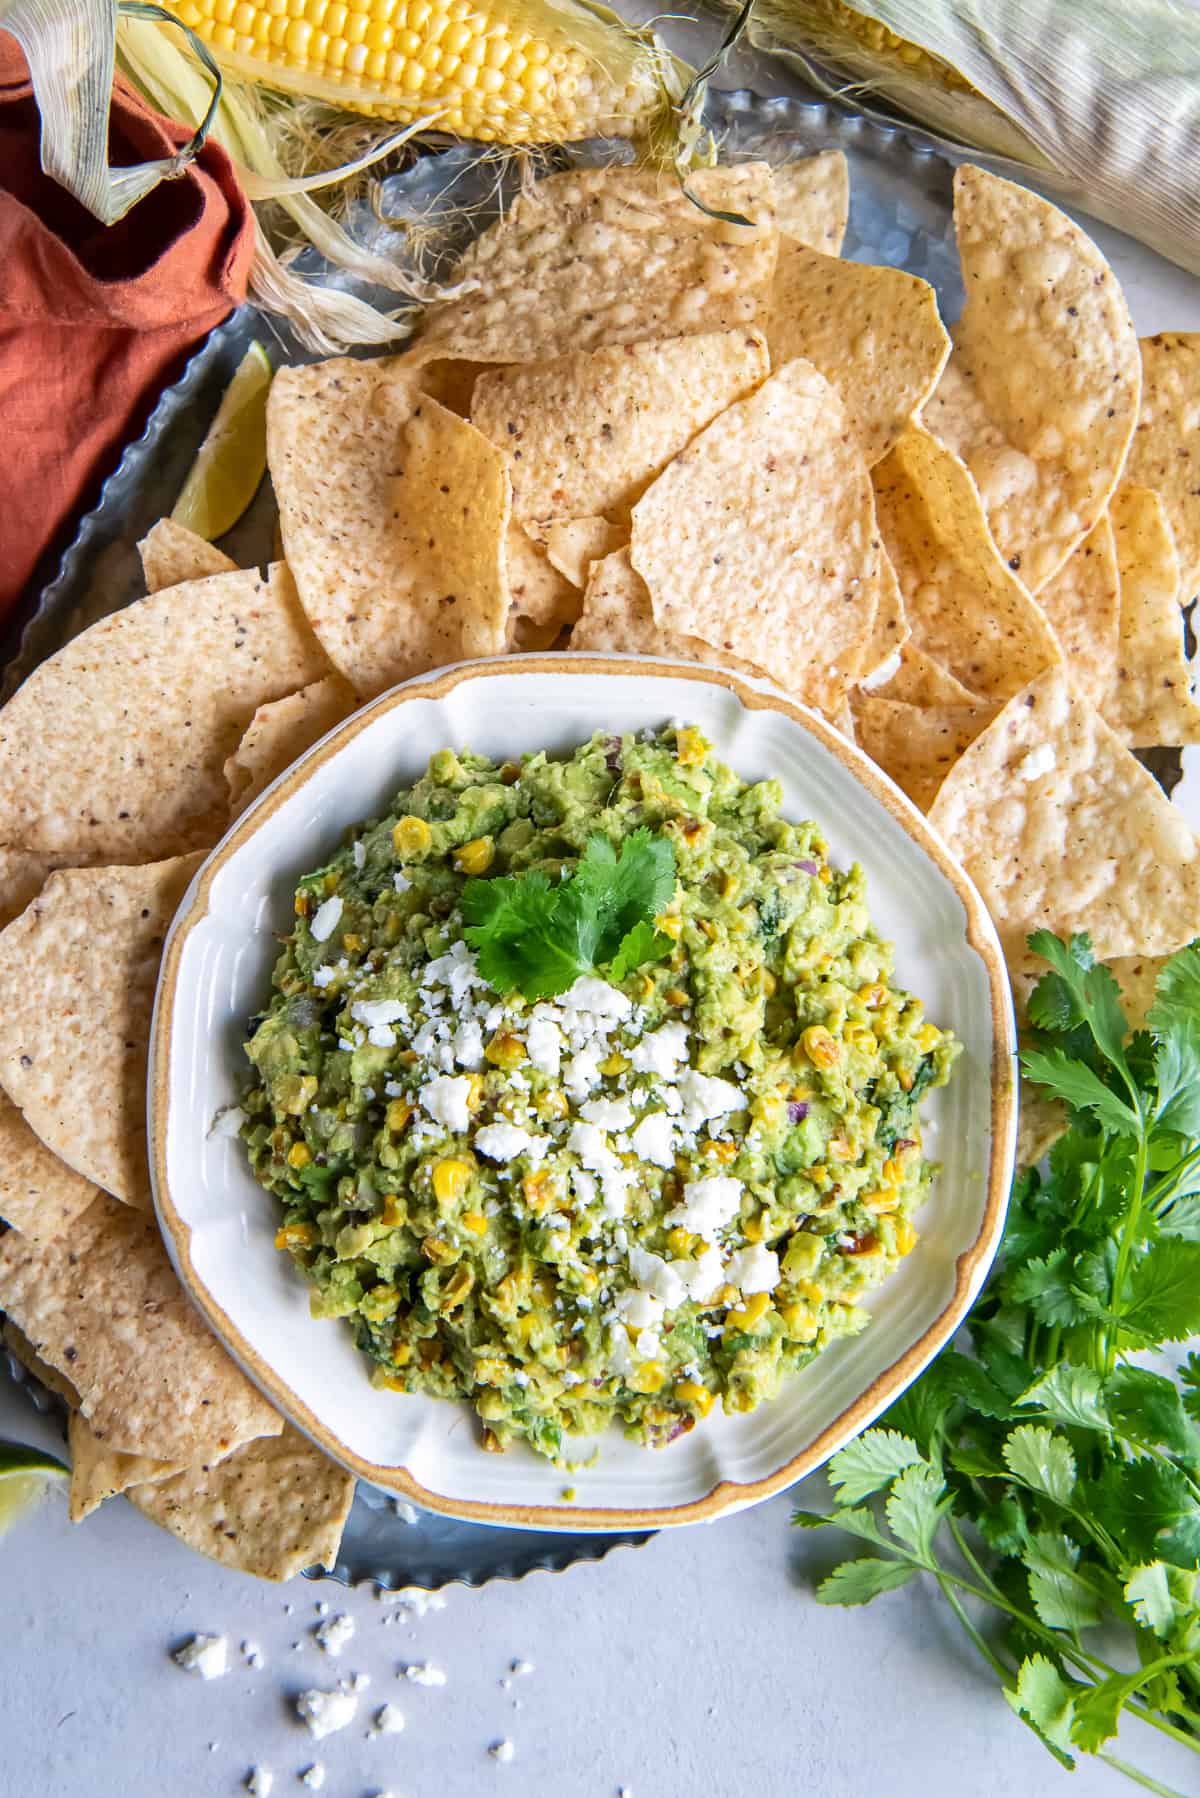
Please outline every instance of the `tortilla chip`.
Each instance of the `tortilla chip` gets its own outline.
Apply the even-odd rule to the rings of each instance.
[[[1012,700],[949,773],[928,816],[978,886],[1013,964],[1019,965],[1028,933],[1046,927],[1063,937],[1087,930],[1099,959],[1174,949],[1193,939],[1200,914],[1200,843],[1158,786],[1093,709],[1074,690],[1063,667],[1047,671]]]
[[[24,1120],[18,1108],[0,1092],[0,1218],[34,1241],[49,1241],[61,1235],[95,1201],[96,1188],[48,1150]]]
[[[879,544],[869,475],[834,389],[813,366],[798,358],[716,419],[666,469],[634,507],[631,560],[649,587],[655,621],[671,631],[700,637],[718,649],[768,667],[781,686],[832,714],[858,669],[874,623],[879,581]]]
[[[1049,1095],[1046,1091],[1023,1079],[1020,1088],[1016,1153],[1016,1164],[1019,1170],[1036,1165],[1065,1131],[1069,1122],[1067,1110],[1062,1101]]]
[[[779,251],[767,329],[772,366],[778,369],[796,356],[808,359],[838,391],[869,466],[887,454],[937,385],[950,353],[950,340],[939,318],[936,294],[930,284],[897,269],[843,261],[797,243],[783,242]]]
[[[329,658],[362,700],[431,667],[500,649],[509,603],[503,589],[503,541],[508,512],[507,477],[501,456],[474,428],[420,392],[420,370],[409,359],[339,359],[278,371],[268,400],[268,459],[279,503],[284,543],[304,609]]]
[[[170,518],[161,518],[137,545],[148,595],[181,583],[235,570],[237,565],[230,557],[193,531]]]
[[[1101,705],[1107,721],[1131,747],[1178,746],[1200,742],[1200,710],[1191,696],[1191,673],[1185,652],[1179,562],[1163,502],[1158,493],[1123,481],[1112,501],[1112,515],[1120,577],[1120,629],[1112,684]]]
[[[230,816],[235,818],[280,774],[355,709],[353,689],[335,673],[293,694],[259,707],[235,753],[227,760],[224,771],[229,792]]]
[[[286,1426],[280,1436],[247,1444],[218,1464],[193,1467],[172,1479],[129,1489],[129,1498],[147,1517],[220,1564],[270,1580],[285,1581],[311,1566],[334,1567],[355,1488],[354,1477],[325,1456],[296,1431]]]
[[[729,653],[718,650],[697,638],[664,630],[654,619],[648,589],[632,565],[627,545],[593,565],[585,593],[581,618],[571,633],[570,650],[675,658],[729,669],[759,679],[770,678],[761,668]]]
[[[73,1384],[62,1374],[39,1356],[26,1336],[10,1318],[3,1322],[2,1336],[5,1346],[33,1377],[49,1391],[55,1394],[73,1408],[78,1408],[79,1396]]]
[[[922,707],[957,707],[968,706],[978,701],[980,696],[964,686],[953,674],[910,641],[899,650],[895,673],[888,682],[870,690],[878,697]]]
[[[552,622],[541,624],[513,609],[507,621],[505,639],[505,652],[509,654],[538,653],[552,648],[563,634],[564,628]]]
[[[139,867],[64,870],[52,875],[40,897],[0,934],[0,1082],[45,1145],[86,1179],[129,1204],[148,1209],[151,1202],[145,1140],[145,1094],[149,1029],[163,941],[200,856],[196,855]]]
[[[1143,379],[1140,411],[1125,470],[1126,480],[1155,490],[1164,505],[1180,563],[1180,599],[1187,604],[1200,590],[1200,334],[1165,333],[1140,341]]]
[[[1107,513],[1072,553],[1057,574],[1039,591],[1038,602],[1056,635],[1076,687],[1093,706],[1102,707],[1113,680],[1117,651],[1120,588],[1112,526]]]
[[[963,462],[917,423],[873,473],[879,529],[898,576],[914,641],[973,692],[990,698],[1005,699],[1061,657],[1058,642],[1037,605],[1001,559],[989,535],[980,497]]]
[[[327,674],[329,666],[304,622],[287,569],[275,564],[264,578],[251,569],[184,583],[127,607],[86,630],[33,672],[0,713],[0,838],[25,849],[63,855],[78,866],[152,859],[213,845],[225,827],[228,805],[223,770],[258,706]]]
[[[60,867],[72,865],[69,853],[32,852],[16,849],[0,848],[0,929],[20,914],[41,890],[49,873]]]
[[[858,661],[858,684],[870,686],[888,679],[911,635],[897,573],[889,555],[880,544],[874,619],[870,637],[864,646]]]
[[[68,1434],[71,1458],[71,1474],[68,1498],[68,1515],[72,1523],[81,1522],[106,1500],[125,1491],[132,1485],[152,1483],[175,1476],[183,1470],[181,1464],[115,1451],[99,1440],[84,1417],[76,1410],[69,1419]]]
[[[587,517],[552,524],[546,534],[545,549],[548,560],[571,582],[581,590],[587,586],[591,565],[612,553],[627,540],[628,532],[603,518]]]
[[[997,706],[984,701],[962,704],[937,703],[922,705],[860,691],[853,696],[852,705],[859,745],[922,811],[928,811],[950,769],[996,715]]]
[[[1102,516],[1121,473],[1138,412],[1141,366],[1133,324],[1115,277],[1095,245],[1067,215],[1031,191],[968,165],[955,172],[955,224],[968,304],[955,330],[955,349],[939,388],[925,409],[926,424],[965,461],[979,487],[996,547],[1032,593],[1045,586]]]
[[[496,364],[449,358],[426,361],[415,355],[412,362],[419,370],[420,389],[446,408],[464,419],[469,419],[475,383],[480,375],[490,371]]]
[[[760,321],[778,244],[770,170],[762,162],[698,170],[689,176],[689,189],[712,211],[734,212],[752,221],[748,226],[729,224],[700,210],[674,175],[633,167],[575,170],[548,176],[517,200],[503,217],[472,243],[448,280],[470,290],[430,305],[416,351],[423,359],[451,356],[502,363],[535,361],[576,351],[719,330],[741,330]]]
[[[551,522],[601,515],[627,527],[633,503],[669,461],[727,406],[754,391],[771,369],[765,339],[755,331],[715,333],[573,353],[551,361],[502,369],[481,377],[475,388],[471,421],[510,457],[514,516],[540,541]]]
[[[155,1223],[101,1194],[64,1241],[37,1245],[15,1231],[0,1239],[0,1302],[45,1361],[68,1373],[78,1392],[80,1408],[99,1443],[109,1448],[188,1465],[282,1429],[282,1421],[225,1353],[178,1283]]]
[[[581,601],[580,589],[552,564],[544,550],[535,543],[517,523],[510,523],[506,538],[506,559],[507,583],[510,596],[510,622],[513,614],[523,617],[538,628],[553,628],[552,636],[572,624],[578,615]]]
[[[779,230],[789,238],[830,256],[840,255],[848,220],[849,204],[849,174],[846,156],[842,151],[826,151],[814,156],[774,167],[772,173],[776,202],[776,222]]]

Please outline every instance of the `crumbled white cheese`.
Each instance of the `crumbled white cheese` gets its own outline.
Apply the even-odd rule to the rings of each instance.
[[[423,1618],[427,1613],[443,1610],[446,1605],[446,1598],[438,1592],[428,1592],[418,1588],[406,1588],[388,1592],[380,1591],[380,1597],[385,1598],[408,1610],[418,1618]]]
[[[209,1132],[209,1136],[237,1138],[246,1118],[244,1110],[238,1105],[230,1105],[221,1109],[215,1116]]]
[[[632,1010],[632,1000],[619,989],[594,976],[580,976],[559,1000],[568,1028],[576,1028],[580,1020],[590,1017],[592,1030],[597,1022],[623,1021],[629,1017]]]
[[[494,1760],[503,1764],[509,1763],[514,1759],[515,1749],[513,1744],[508,1738],[493,1743],[489,1746],[488,1753]]]
[[[412,1683],[425,1687],[444,1687],[447,1682],[447,1676],[443,1668],[429,1662],[406,1665],[403,1671],[405,1679]]]
[[[629,1264],[635,1280],[643,1290],[661,1301],[666,1308],[676,1308],[688,1296],[686,1282],[676,1270],[675,1264],[634,1244],[629,1251]]]
[[[342,915],[343,909],[343,899],[336,894],[324,900],[311,921],[310,930],[312,938],[318,942],[324,942],[331,936]]]
[[[1052,771],[1056,765],[1056,750],[1053,744],[1045,741],[1028,752],[1017,765],[1014,771],[1016,778],[1027,783],[1031,782]]]
[[[549,1145],[542,1139],[536,1139],[522,1127],[503,1121],[482,1127],[475,1134],[474,1145],[480,1154],[499,1163],[509,1163],[522,1153],[528,1153],[534,1149],[535,1141],[540,1141],[541,1152],[536,1158],[541,1159]]]
[[[429,962],[422,974],[422,984],[429,987],[441,985],[449,990],[452,1003],[457,1006],[470,989],[484,984],[478,971],[474,955],[466,943],[460,940],[455,942],[446,954]]]
[[[526,1047],[530,1062],[536,1070],[552,1078],[559,1077],[561,1062],[562,1033],[556,1020],[545,1015],[545,1009],[538,1005],[534,1010],[526,1030]]]
[[[412,881],[401,872],[396,872],[393,876],[393,881],[394,889],[399,895],[411,889]]]
[[[639,1330],[655,1328],[661,1321],[664,1310],[663,1301],[652,1293],[637,1287],[633,1287],[620,1294],[615,1301],[615,1309],[624,1322]]]
[[[682,1122],[687,1129],[696,1130],[704,1123],[725,1117],[729,1113],[746,1109],[746,1098],[739,1088],[728,1081],[688,1068],[680,1076],[678,1090],[683,1103]]]
[[[304,1722],[315,1739],[322,1739],[348,1726],[357,1714],[358,1698],[355,1694],[339,1690],[327,1691],[314,1689],[300,1693],[295,1700],[295,1707],[298,1717]]]
[[[399,1520],[406,1525],[416,1525],[419,1521],[419,1514],[416,1508],[409,1502],[398,1497],[393,1497],[391,1501],[392,1507]],[[377,1597],[382,1598],[386,1595],[384,1588],[380,1587],[377,1590]]]
[[[326,1770],[322,1763],[312,1763],[299,1775],[300,1783],[310,1790],[323,1790],[326,1780]]]
[[[249,1640],[244,1640],[241,1645],[241,1651],[247,1665],[252,1669],[256,1670],[261,1669],[264,1664],[264,1658],[258,1644]]]
[[[664,1110],[647,1115],[632,1132],[630,1142],[633,1152],[642,1160],[667,1169],[674,1167],[674,1131],[670,1117]]]
[[[332,1656],[338,1656],[356,1633],[356,1626],[353,1618],[347,1614],[339,1614],[323,1622],[314,1632],[316,1642],[323,1651]]]
[[[578,1155],[585,1169],[599,1177],[604,1215],[615,1221],[624,1215],[630,1188],[636,1177],[634,1170],[624,1167],[608,1144],[601,1129],[594,1123],[580,1121],[573,1124],[567,1139],[567,1149]]]
[[[626,1098],[599,1098],[588,1100],[580,1106],[580,1117],[606,1131],[626,1130],[633,1124],[634,1114],[632,1106]]]
[[[511,1662],[510,1671],[515,1676],[526,1676],[532,1674],[535,1670],[534,1664],[524,1659],[516,1659]]]
[[[471,1080],[469,1076],[450,1076],[442,1075],[429,1080],[419,1089],[418,1098],[422,1107],[434,1121],[442,1124],[451,1132],[462,1133],[469,1129],[471,1118],[468,1102],[471,1091]]]
[[[391,999],[379,1000],[358,1000],[353,1002],[350,1009],[352,1018],[370,1028],[381,1025],[389,1025],[408,1018],[408,1008],[403,1002]]]
[[[563,1086],[569,1097],[577,1101],[584,1099],[600,1082],[600,1063],[605,1057],[604,1048],[593,1044],[583,1046],[572,1055],[563,1073]]]
[[[386,1703],[375,1713],[374,1724],[375,1732],[379,1734],[393,1734],[402,1732],[405,1727],[405,1717],[398,1707],[390,1703]]]
[[[666,1222],[707,1238],[715,1235],[729,1224],[737,1214],[743,1191],[742,1181],[732,1176],[714,1175],[685,1183],[683,1190],[683,1203],[666,1214]]]
[[[323,989],[329,986],[336,976],[336,967],[332,964],[324,964],[316,969],[312,976],[313,985],[319,989]]]
[[[761,1244],[754,1244],[729,1256],[725,1264],[725,1277],[745,1294],[773,1291],[780,1281],[781,1273],[778,1255]]]
[[[659,1029],[644,1036],[632,1048],[630,1059],[635,1071],[669,1079],[673,1077],[679,1064],[686,1060],[688,1051],[688,1033],[686,1025],[676,1020],[662,1025]]]
[[[254,1798],[268,1798],[274,1788],[275,1778],[273,1771],[267,1767],[259,1765],[252,1768],[246,1778],[243,1788]]]
[[[479,1022],[471,1017],[462,1021],[455,1032],[451,1045],[454,1061],[460,1066],[472,1071],[478,1071],[483,1067],[484,1057],[483,1037]]]
[[[197,1634],[179,1648],[172,1657],[177,1665],[185,1671],[198,1674],[203,1680],[207,1681],[223,1676],[228,1670],[228,1641],[224,1635]]]
[[[366,848],[362,840],[357,840],[352,846],[352,858],[355,869],[360,870],[364,867],[366,859]]]

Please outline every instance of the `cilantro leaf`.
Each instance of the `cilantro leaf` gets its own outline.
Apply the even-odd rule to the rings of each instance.
[[[872,1557],[862,1557],[840,1564],[818,1585],[815,1595],[819,1603],[830,1605],[857,1606],[865,1603],[885,1592],[896,1589],[909,1581],[919,1569],[910,1562]]]
[[[1029,1525],[1021,1499],[1015,1491],[1009,1490],[995,1505],[979,1511],[974,1520],[977,1528],[984,1541],[1001,1556],[1014,1556],[1022,1553],[1029,1537]]]
[[[1154,1344],[1183,1340],[1200,1331],[1200,1243],[1170,1237],[1154,1245],[1136,1264],[1128,1280],[1126,1300],[1121,1313],[1121,1324]]]
[[[801,1528],[836,1527],[861,1540],[867,1541],[881,1548],[892,1549],[870,1509],[864,1506],[838,1509],[830,1515],[809,1512],[798,1508],[792,1515],[792,1523]]]
[[[1160,1561],[1155,1561],[1136,1568],[1125,1583],[1124,1594],[1140,1625],[1150,1630],[1161,1639],[1166,1639],[1174,1625],[1178,1614],[1178,1608],[1170,1587],[1167,1567]]]
[[[1042,1530],[1031,1538],[1022,1557],[1027,1572],[1030,1594],[1039,1618],[1049,1627],[1075,1630],[1094,1626],[1100,1622],[1103,1614],[1100,1598],[1078,1571],[1079,1549],[1067,1536]]]
[[[1069,1505],[1076,1483],[1076,1465],[1074,1455],[1066,1439],[1055,1435],[1050,1429],[1040,1425],[1026,1424],[1014,1429],[1003,1442],[1002,1453],[1005,1463],[1016,1478],[1062,1507]]]
[[[549,998],[568,989],[577,979],[616,959],[612,978],[620,980],[647,959],[658,959],[672,944],[653,929],[652,921],[670,900],[675,887],[675,854],[669,841],[640,826],[625,840],[618,854],[603,836],[590,838],[573,874],[556,885],[538,868],[520,875],[468,880],[461,895],[466,940],[476,952],[481,975],[501,995],[518,989],[529,999]]]
[[[654,928],[653,924],[643,919],[638,922],[621,940],[609,968],[609,978],[618,983],[639,967],[663,959],[672,952],[674,944],[670,937]]]
[[[1127,1073],[1124,1045],[1128,1030],[1119,987],[1110,970],[1095,961],[1089,937],[1077,934],[1065,945],[1049,931],[1040,930],[1026,939],[1031,950],[1050,963],[1061,984],[1061,989],[1053,989],[1056,1010],[1060,1009],[1064,992],[1074,1007],[1068,1015],[1071,1023],[1080,1022],[1086,1024],[1103,1056],[1115,1067]],[[1067,1027],[1063,1022],[1045,1027],[1061,1030]]]
[[[1008,1420],[1012,1414],[1012,1401],[980,1363],[953,1350],[948,1350],[941,1355],[935,1365],[939,1376],[939,1382],[946,1396],[960,1399],[979,1415],[996,1420]]]
[[[1074,1715],[1074,1689],[1062,1676],[1058,1668],[1044,1654],[1034,1654],[1023,1661],[1020,1668],[1015,1693],[1007,1688],[1004,1695],[1014,1710],[1032,1725],[1049,1746],[1058,1750],[1065,1765],[1073,1766],[1068,1752],[1071,1741],[1071,1727]]]
[[[605,836],[590,836],[571,882],[597,926],[593,960],[602,965],[615,956],[623,940],[639,923],[652,921],[672,901],[676,875],[673,847],[666,837],[653,834],[646,826],[639,826],[623,841],[619,855]]]
[[[1030,1261],[1005,1281],[1007,1290],[1016,1302],[1027,1306],[1038,1321],[1055,1327],[1068,1327],[1088,1320],[1090,1313],[1075,1281],[1076,1268],[1067,1246],[1061,1246],[1042,1259]]]
[[[1184,1390],[1182,1400],[1185,1409],[1194,1421],[1200,1422],[1200,1357],[1194,1350],[1187,1357],[1179,1369],[1179,1377]]]
[[[1095,1518],[1113,1537],[1131,1561],[1138,1563],[1161,1558],[1188,1569],[1200,1565],[1200,1507],[1183,1472],[1169,1463],[1145,1457],[1129,1461],[1108,1461],[1089,1490],[1089,1504]]]
[[[932,1559],[932,1543],[942,1516],[946,1491],[944,1482],[932,1467],[923,1460],[906,1468],[895,1480],[885,1506],[887,1521],[895,1536],[916,1555],[927,1562]]]
[[[1106,1128],[1120,1134],[1138,1135],[1142,1121],[1127,1103],[1109,1089],[1095,1072],[1085,1063],[1067,1056],[1061,1049],[1023,1051],[1020,1058],[1023,1071],[1028,1079],[1045,1087],[1077,1109],[1091,1110]]]
[[[1101,1379],[1092,1369],[1063,1361],[1025,1391],[1019,1400],[1022,1405],[1036,1405],[1056,1423],[1108,1433],[1110,1421],[1104,1398]]]
[[[1180,1391],[1175,1381],[1151,1370],[1132,1365],[1126,1365],[1117,1369],[1107,1387],[1108,1404],[1114,1425],[1129,1440],[1143,1446],[1164,1446],[1184,1460],[1194,1460],[1200,1450],[1200,1439],[1188,1418]]]
[[[1145,1675],[1140,1668],[1130,1675],[1113,1674],[1076,1696],[1072,1736],[1075,1744],[1087,1752],[1097,1752],[1103,1744],[1117,1734],[1121,1712],[1127,1699],[1134,1695],[1143,1682]]]
[[[907,1468],[923,1461],[920,1450],[913,1440],[890,1429],[876,1427],[868,1430],[833,1457],[828,1466],[828,1478],[837,1491],[839,1503],[853,1505],[890,1484]]]

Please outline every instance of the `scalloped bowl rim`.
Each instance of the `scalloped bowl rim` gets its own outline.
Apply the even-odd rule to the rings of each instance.
[[[1016,1042],[1010,989],[999,940],[980,896],[932,827],[897,787],[826,721],[769,685],[714,668],[660,658],[577,654],[507,656],[455,665],[408,681],[372,701],[339,725],[277,779],[234,824],[194,876],[168,934],[156,994],[148,1077],[149,1150],[155,1206],[166,1245],[183,1285],[218,1338],[275,1406],[328,1454],[371,1484],[444,1514],[475,1522],[573,1532],[653,1529],[715,1518],[771,1496],[818,1468],[898,1397],[956,1331],[982,1286],[1002,1233],[1015,1152],[1016,1110]],[[483,698],[473,682],[550,680],[556,687],[581,675],[632,684],[642,694],[658,683],[690,682],[690,699],[709,689],[736,703],[738,715],[773,714],[809,740],[802,753],[836,763],[866,796],[869,812],[883,812],[902,829],[944,900],[947,887],[962,907],[961,940],[954,949],[986,983],[987,1050],[979,1052],[980,1114],[986,1097],[986,1161],[969,1175],[978,1188],[978,1228],[954,1255],[946,1301],[910,1342],[807,1439],[755,1478],[730,1478],[710,1448],[707,1488],[670,1505],[642,1496],[633,1504],[562,1502],[562,1472],[533,1455],[545,1485],[558,1487],[555,1502],[486,1498],[436,1489],[400,1461],[377,1459],[344,1441],[330,1416],[299,1396],[277,1363],[249,1338],[247,1309],[232,1316],[195,1255],[196,1203],[173,1164],[175,1134],[195,1111],[197,1057],[189,1052],[184,1026],[197,1030],[198,1018],[178,1004],[181,974],[205,954],[200,928],[212,917],[214,887],[322,772],[343,759],[381,719],[396,720],[395,760],[401,760],[406,707],[450,703],[457,692]],[[749,1427],[778,1415],[783,1393],[746,1417],[719,1421]],[[830,1364],[844,1344],[838,1342],[786,1383],[784,1390]],[[433,743],[417,744],[413,773],[391,772],[391,789],[420,770]],[[609,723],[594,713],[579,716],[575,742]],[[919,1265],[924,1236],[913,1256],[871,1296],[883,1295],[907,1270]],[[404,1403],[464,1414],[467,1406],[408,1396]],[[481,1474],[499,1459],[471,1449]],[[337,835],[368,814],[360,810],[342,817]],[[305,1309],[306,1349],[320,1341]],[[200,1115],[211,1119],[223,1102],[210,1098]],[[657,709],[659,723],[676,714],[669,704]],[[736,755],[717,736],[715,747],[723,756]],[[637,1449],[651,1470],[658,1455]],[[871,1340],[874,1324],[850,1343]],[[535,741],[512,745],[515,750],[545,746]],[[865,856],[869,896],[874,872]],[[704,1428],[681,1440],[704,1438]],[[586,1471],[571,1477],[586,1486]]]

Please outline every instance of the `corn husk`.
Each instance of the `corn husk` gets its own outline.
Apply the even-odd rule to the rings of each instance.
[[[952,155],[968,153],[998,172],[1026,181],[1138,238],[1194,274],[1200,267],[1200,9],[1183,0],[951,0],[757,0],[748,30],[754,45],[785,55],[822,91],[887,124],[902,116],[920,122],[930,140]],[[731,11],[738,0],[720,0]]]

